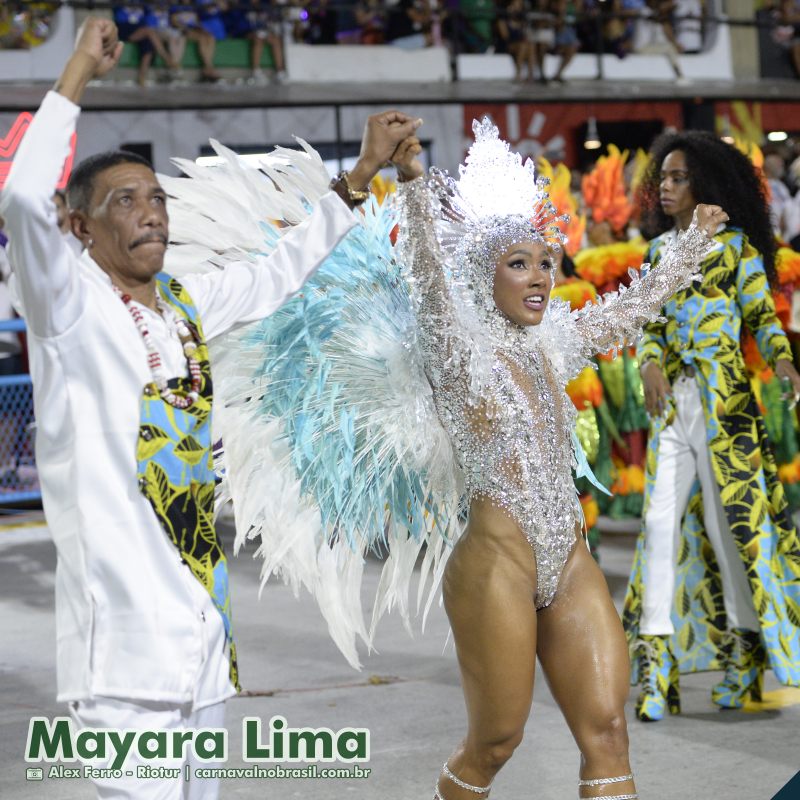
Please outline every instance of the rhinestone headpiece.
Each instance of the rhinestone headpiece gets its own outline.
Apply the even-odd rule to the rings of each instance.
[[[442,222],[438,227],[438,238],[450,263],[453,280],[469,288],[475,305],[485,313],[497,314],[493,298],[494,273],[497,261],[513,244],[537,240],[556,250],[567,240],[557,223],[570,221],[566,215],[559,216],[546,191],[549,179],[536,176],[533,162],[510,150],[509,144],[500,138],[498,129],[488,116],[472,122],[475,139],[459,172],[457,181],[443,173],[434,173],[432,177],[441,205]]]

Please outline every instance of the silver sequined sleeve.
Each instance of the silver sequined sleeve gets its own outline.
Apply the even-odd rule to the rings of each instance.
[[[670,297],[699,277],[696,273],[698,265],[713,245],[709,238],[693,223],[687,230],[678,236],[675,242],[664,254],[657,268],[651,269],[646,265],[639,273],[631,271],[632,282],[629,287],[620,287],[620,291],[604,294],[597,305],[588,305],[572,314],[580,341],[583,357],[608,351],[612,347],[633,343],[638,337],[644,324],[658,318],[663,306]],[[583,365],[575,363],[575,371],[579,371]]]
[[[428,179],[424,176],[398,185],[397,198],[399,232],[396,247],[398,260],[404,266],[411,291],[420,332],[420,341],[430,378],[437,385],[441,376],[433,373],[438,372],[437,365],[441,365],[447,358],[449,332],[452,328],[452,317],[449,294],[442,270],[444,260],[436,234],[436,222],[440,215],[439,200],[428,185]]]

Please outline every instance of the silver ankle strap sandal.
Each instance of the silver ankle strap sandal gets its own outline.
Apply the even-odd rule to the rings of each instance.
[[[632,774],[625,775],[611,778],[600,778],[579,780],[578,787],[592,787],[610,785],[634,780]],[[638,800],[638,793],[630,793],[619,795],[604,795],[601,800]],[[591,800],[589,797],[584,800]]]
[[[450,769],[446,761],[441,769],[445,777],[461,788],[474,793],[484,795],[488,797],[491,787],[491,783],[485,787],[478,787],[465,782],[456,776]],[[439,791],[438,784],[435,788],[434,800],[444,800]]]

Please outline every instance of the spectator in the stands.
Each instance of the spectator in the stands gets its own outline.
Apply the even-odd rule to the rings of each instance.
[[[38,46],[48,39],[51,29],[53,14],[58,4],[54,2],[20,2],[16,3],[0,2],[0,49],[28,49]]]
[[[201,62],[201,82],[213,83],[220,80],[220,75],[214,70],[214,57],[216,46],[216,38],[201,26],[198,10],[196,6],[190,3],[178,3],[170,5],[169,18],[170,25],[182,35],[181,42],[191,41],[196,43]]]
[[[0,50],[16,49],[19,45],[21,39],[20,34],[14,23],[14,19],[10,8],[5,2],[0,5]]]
[[[530,38],[530,28],[527,17],[527,9],[524,0],[501,0],[496,22],[496,36],[495,40],[496,52],[509,54],[513,58],[515,69],[515,80],[520,82],[523,78],[523,67],[527,72],[528,80],[534,80],[535,56],[534,45]]]
[[[800,0],[782,0],[778,10],[778,20],[780,27],[784,32],[783,37],[778,39],[779,43],[787,49],[796,75],[800,78]]]
[[[633,49],[638,54],[665,55],[673,70],[678,85],[684,85],[690,82],[683,75],[679,60],[680,46],[676,38],[672,21],[675,8],[675,0],[647,0],[646,6],[642,10],[641,15],[636,22]]]
[[[784,212],[784,238],[794,250],[800,251],[800,188],[796,188],[791,199]],[[789,162],[788,172],[786,178],[790,186],[800,187],[800,155]]]
[[[580,48],[580,43],[576,27],[577,16],[582,12],[583,5],[582,0],[551,0],[551,9],[555,17],[555,32],[554,53],[560,56],[560,62],[556,73],[553,77],[553,81],[560,82],[564,80],[563,73]]]
[[[269,77],[261,67],[262,57],[265,45],[269,46],[273,61],[275,78],[279,83],[286,79],[282,35],[282,22],[279,8],[271,4],[265,8],[258,0],[235,0],[227,4],[224,14],[224,24],[229,37],[249,40],[250,46],[250,75],[249,82],[259,86],[269,82]]]
[[[613,0],[605,5],[608,10],[609,18],[604,28],[604,36],[608,49],[622,59],[631,52],[633,48],[637,20],[641,17],[646,6],[646,0]]]
[[[175,64],[175,68],[169,70],[169,78],[173,81],[179,79],[181,72],[181,62],[185,47],[185,40],[180,31],[173,27],[171,23],[170,4],[168,0],[157,0],[145,6],[146,13],[144,19],[144,24],[154,31],[169,55],[171,62]]]
[[[139,63],[137,81],[140,86],[146,86],[147,78],[155,54],[159,55],[171,72],[178,71],[179,65],[172,56],[168,49],[164,38],[158,29],[149,25],[147,17],[147,10],[144,6],[122,5],[114,5],[113,12],[114,21],[117,26],[119,39],[124,42],[135,44],[139,52]]]
[[[576,27],[581,52],[597,52],[603,45],[603,36],[605,16],[604,7],[608,4],[599,2],[599,0],[582,0],[582,10],[576,23]]]
[[[218,2],[215,0],[195,0],[198,10],[198,17],[201,27],[206,31],[212,35],[217,42],[221,41],[227,38],[227,33],[224,21],[223,14],[229,4],[226,2]]]
[[[786,173],[786,164],[784,158],[778,150],[765,148],[763,170],[770,189],[769,196],[770,209],[773,228],[777,236],[788,241],[787,230],[787,218],[790,213],[790,207],[792,203],[792,196],[785,181]]]
[[[337,44],[338,20],[338,10],[327,0],[311,0],[306,7],[307,15],[305,38],[305,43],[317,45],[328,45]]]
[[[385,42],[386,17],[383,0],[359,0],[354,9],[354,15],[358,28],[357,41],[362,44],[381,44]]]
[[[388,44],[405,49],[416,49],[426,47],[430,42],[431,10],[427,0],[398,0],[388,11],[385,35]]]
[[[706,0],[675,0],[675,20],[674,24],[675,36],[681,52],[688,54],[695,54],[701,52],[703,45],[703,21],[706,11]]]
[[[443,20],[442,31],[456,53],[484,53],[494,47],[495,17],[495,4],[489,0],[447,0],[447,13]]]
[[[552,11],[552,5],[551,0],[533,0],[531,19],[532,29],[530,35],[534,52],[534,56],[538,71],[538,79],[543,83],[547,82],[545,70],[545,56],[555,47],[555,40],[556,18]]]

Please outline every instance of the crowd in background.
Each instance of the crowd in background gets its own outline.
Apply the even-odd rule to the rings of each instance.
[[[167,80],[176,78],[187,42],[195,42],[202,66],[200,76],[206,82],[220,79],[214,65],[216,44],[223,39],[247,39],[252,83],[267,83],[268,77],[261,69],[263,51],[268,48],[274,79],[285,78],[283,46],[285,40],[310,44],[388,44],[408,49],[445,45],[455,53],[507,53],[513,57],[517,80],[545,80],[544,59],[548,53],[559,57],[558,68],[548,77],[559,82],[575,53],[615,53],[620,59],[632,53],[661,54],[668,58],[678,79],[682,80],[678,55],[701,52],[707,40],[708,19],[715,11],[708,0],[194,0],[182,3],[164,2],[113,4],[113,14],[124,39],[139,48],[140,82],[144,81],[155,55],[168,67]],[[58,3],[0,0],[0,49],[30,49],[49,37]],[[760,9],[769,13],[772,39],[800,78],[800,0],[765,0]]]
[[[766,145],[764,149],[764,175],[768,182],[774,229],[777,237],[790,245],[795,251],[800,251],[800,143],[790,140],[786,143]]]
[[[800,0],[766,0],[765,9],[769,11],[774,26],[772,30],[772,38],[776,45],[787,53],[797,77],[800,77]]]
[[[187,41],[195,43],[202,66],[200,76],[206,82],[220,79],[213,62],[217,43],[227,38],[249,40],[251,77],[255,83],[267,81],[261,69],[263,49],[268,46],[276,79],[284,78],[283,41],[313,44],[387,44],[409,49],[445,44],[454,53],[508,53],[513,57],[518,79],[545,80],[544,55],[553,53],[561,58],[554,79],[561,80],[566,67],[577,52],[611,52],[622,58],[632,52],[663,53],[676,65],[676,54],[699,52],[704,43],[706,0],[307,0],[195,0],[182,3],[162,2],[115,4],[112,11],[123,39],[137,46],[142,67],[140,80],[156,56],[169,68],[168,78],[178,71]],[[7,2],[0,4],[0,48],[29,48],[47,39],[56,4]]]
[[[58,7],[58,3],[48,2],[8,2],[0,0],[0,49],[28,49],[38,46],[48,39],[51,31],[53,16]]]

